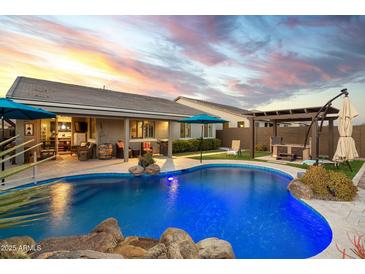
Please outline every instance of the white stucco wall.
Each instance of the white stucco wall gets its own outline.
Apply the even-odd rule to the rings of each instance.
[[[119,139],[123,139],[124,133],[124,120],[122,119],[113,119],[97,118],[96,121],[96,142],[97,144],[108,143],[112,143],[112,144],[116,143]]]
[[[183,98],[179,98],[176,102],[193,108],[212,115],[217,116],[227,121],[229,121],[229,127],[232,128],[236,128],[239,121],[244,121],[245,125],[245,127],[249,127],[249,120],[246,118],[242,116],[236,115],[229,112],[227,112],[201,104],[190,101]],[[222,129],[222,125],[221,125],[216,124],[216,129]]]

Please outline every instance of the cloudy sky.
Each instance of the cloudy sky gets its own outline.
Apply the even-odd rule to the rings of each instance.
[[[4,96],[16,77],[20,75],[96,87],[104,87],[115,90],[163,97],[171,99],[181,95],[237,106],[242,108],[263,110],[322,105],[344,87],[348,88],[355,106],[361,114],[356,123],[365,123],[365,16],[291,16],[287,17],[273,16],[85,16],[50,16],[42,17],[14,16],[10,17],[0,16],[0,95]]]

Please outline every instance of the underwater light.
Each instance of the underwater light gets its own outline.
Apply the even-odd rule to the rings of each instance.
[[[174,179],[174,177],[171,176],[166,179],[170,182],[172,182]]]

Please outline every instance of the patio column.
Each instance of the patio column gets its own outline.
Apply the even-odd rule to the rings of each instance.
[[[315,117],[314,119],[313,117],[314,121],[312,125],[311,134],[311,153],[312,159],[317,159],[319,154],[319,151],[317,149],[317,144],[318,126],[318,121]]]
[[[124,121],[124,162],[128,162],[129,158],[129,147],[130,129],[130,122],[129,118],[125,118]]]
[[[334,153],[334,123],[333,119],[329,119],[328,134],[328,150],[329,160],[332,160]]]
[[[250,125],[249,129],[250,129],[249,137],[250,151],[250,158],[254,159],[255,157],[255,122],[254,118],[249,118]]]
[[[168,158],[172,158],[172,141],[173,135],[172,131],[173,133],[172,126],[172,121],[168,121],[168,152],[167,154]]]
[[[56,157],[59,153],[59,149],[58,151],[59,146],[58,133],[58,116],[56,116],[55,121],[55,149]]]

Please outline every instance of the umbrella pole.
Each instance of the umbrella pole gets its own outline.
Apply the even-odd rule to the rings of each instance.
[[[349,161],[347,160],[346,162],[351,172],[353,172],[353,170]]]
[[[200,149],[200,163],[202,163],[202,149],[203,135],[203,129],[204,125],[202,124],[201,130],[201,134]]]

